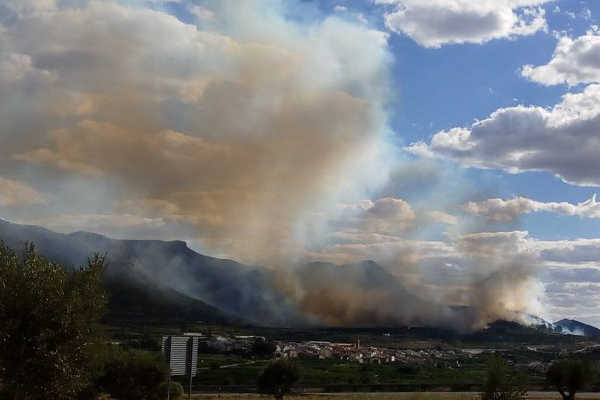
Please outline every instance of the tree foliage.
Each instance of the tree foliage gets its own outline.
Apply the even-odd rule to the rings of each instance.
[[[526,384],[526,376],[517,372],[512,370],[505,360],[499,356],[495,355],[489,360],[486,377],[481,396],[482,400],[519,400],[523,398],[527,395]]]
[[[99,327],[97,323],[103,314],[106,303],[106,296],[100,279],[104,270],[105,258],[97,255],[88,260],[88,265],[73,270],[48,261],[36,253],[33,244],[27,244],[22,254],[18,254],[0,242],[0,322],[0,392],[0,398],[17,400],[54,399],[72,399],[86,386],[89,380],[88,365],[91,357],[90,350],[99,338]]]
[[[591,363],[583,360],[567,359],[562,359],[552,363],[546,374],[547,381],[556,388],[564,400],[574,400],[577,392],[583,389],[591,380],[593,376],[593,369]]]
[[[274,342],[266,340],[261,338],[257,338],[252,345],[251,353],[259,357],[273,357],[276,350],[276,346]]]
[[[166,385],[169,389],[169,398],[172,400],[176,400],[181,399],[183,398],[185,393],[183,387],[179,382],[171,381],[169,384],[169,381]]]
[[[258,391],[263,394],[268,394],[273,395],[275,399],[280,400],[286,395],[290,393],[293,386],[300,378],[298,367],[293,362],[285,360],[277,360],[268,365],[259,377],[258,382]]]
[[[101,361],[95,378],[91,385],[96,393],[106,393],[119,400],[162,400],[167,398],[169,370],[160,353],[137,350],[122,350],[114,345],[106,354]]]

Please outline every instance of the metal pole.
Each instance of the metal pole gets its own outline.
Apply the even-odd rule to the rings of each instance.
[[[192,399],[191,398],[192,384],[192,376],[191,367],[190,369],[189,386],[188,396],[188,400]]]
[[[171,382],[171,370],[169,366],[169,372],[168,385],[167,400],[170,400],[170,396]]]
[[[189,350],[189,381],[188,400],[191,400],[192,383],[193,363],[194,342],[194,338],[192,337],[188,340]]]

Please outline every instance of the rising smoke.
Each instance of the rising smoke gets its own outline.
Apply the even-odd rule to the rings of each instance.
[[[38,218],[64,215],[66,202],[80,213],[101,212],[160,222],[168,226],[189,227],[202,251],[269,267],[278,292],[286,294],[312,320],[329,325],[418,324],[457,326],[451,305],[467,305],[471,310],[466,325],[478,328],[498,317],[514,318],[515,312],[529,311],[532,297],[527,282],[533,282],[535,260],[499,262],[507,257],[495,251],[483,256],[476,240],[466,247],[442,242],[428,243],[418,240],[422,227],[436,220],[455,225],[455,216],[414,209],[397,194],[377,197],[396,178],[414,174],[408,162],[400,162],[387,121],[388,106],[393,103],[390,54],[385,33],[372,29],[356,16],[324,16],[307,3],[272,0],[197,2],[178,10],[179,19],[167,13],[168,2],[9,0],[0,11],[0,90],[13,95],[0,98],[0,178],[44,193],[46,215],[37,208]],[[92,205],[60,193],[63,187],[83,193],[105,188]],[[463,267],[452,278],[431,263],[443,259]],[[328,264],[302,265],[311,259],[353,264],[344,268]],[[381,266],[357,261],[374,258]],[[437,259],[426,255],[429,250],[442,254]],[[425,279],[422,272],[429,267],[432,272]]]

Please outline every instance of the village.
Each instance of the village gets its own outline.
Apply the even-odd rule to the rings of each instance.
[[[381,347],[369,345],[362,346],[359,337],[354,343],[339,343],[327,341],[308,341],[304,342],[278,341],[273,342],[273,357],[286,359],[307,358],[326,360],[333,359],[349,362],[383,364],[392,363],[417,364],[444,361],[453,367],[461,368],[460,358],[473,356],[473,352],[469,350],[458,350],[435,348],[407,349],[400,349]],[[219,335],[207,337],[201,334],[185,333],[189,336],[198,336],[200,340],[200,347],[210,351],[214,351],[226,353],[252,353],[254,347],[261,343],[270,343],[267,338],[260,336],[225,336]]]
[[[374,363],[378,364],[399,362],[400,363],[418,363],[441,361],[455,361],[454,365],[460,368],[459,353],[453,350],[421,349],[417,350],[409,349],[394,349],[371,346],[361,346],[359,338],[355,343],[334,343],[326,341],[310,341],[302,343],[288,342],[278,342],[277,345],[276,355],[283,358],[290,358],[305,357],[323,359],[337,359],[343,361],[354,361],[360,363]]]

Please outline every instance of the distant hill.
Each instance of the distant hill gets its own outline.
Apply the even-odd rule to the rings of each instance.
[[[199,254],[180,241],[134,240],[118,240],[87,232],[60,234],[40,227],[15,224],[0,220],[0,238],[13,248],[20,249],[25,241],[34,242],[40,253],[52,260],[68,266],[83,265],[89,256],[95,253],[107,254],[108,263],[105,279],[110,296],[110,316],[126,319],[147,318],[245,322],[266,326],[311,326],[323,324],[337,326],[419,325],[437,324],[463,326],[449,310],[412,295],[397,277],[373,261],[342,265],[320,262],[293,266],[294,286],[287,287],[272,270],[247,266],[231,260],[219,259]],[[299,303],[290,295],[289,290],[302,290],[303,296]],[[401,314],[397,313],[399,303],[406,311]],[[377,307],[367,303],[374,301],[377,294]]]
[[[569,334],[589,337],[600,338],[600,329],[595,327],[575,320],[569,319],[562,319],[562,320],[555,322],[554,326],[560,329],[562,334]]]
[[[0,220],[0,239],[16,250],[21,249],[26,241],[33,242],[40,253],[55,262],[71,267],[83,265],[93,253],[107,254],[108,265],[104,278],[109,295],[109,319],[129,321],[200,321],[212,323],[247,323],[266,326],[308,327],[323,324],[329,326],[351,326],[368,329],[386,326],[393,327],[412,336],[448,338],[461,336],[468,340],[484,341],[489,340],[537,340],[543,336],[556,338],[557,333],[579,334],[591,337],[600,337],[600,329],[572,320],[563,320],[553,324],[534,316],[522,317],[532,326],[525,326],[514,322],[496,321],[480,332],[468,333],[460,327],[472,326],[473,310],[467,307],[442,307],[411,294],[398,277],[373,261],[344,265],[319,262],[296,266],[294,284],[304,291],[305,297],[297,304],[281,290],[275,289],[276,276],[270,270],[241,264],[231,260],[220,259],[198,254],[181,241],[135,240],[119,240],[88,232],[61,234],[40,227],[15,224]],[[327,307],[337,307],[335,314],[351,318],[351,325],[342,320],[331,320],[326,313],[320,314]],[[377,307],[364,307],[364,302],[373,301],[373,294],[377,295]],[[402,313],[400,320],[396,311],[399,305],[410,311]],[[451,328],[462,331],[463,336]]]
[[[106,254],[108,262],[105,279],[110,297],[109,316],[132,319],[165,319],[214,322],[235,321],[260,321],[266,324],[286,325],[289,321],[285,319],[295,315],[285,299],[270,289],[269,277],[259,269],[246,266],[233,261],[214,258],[198,254],[181,241],[127,240],[114,240],[101,235],[85,232],[62,234],[35,226],[19,225],[0,220],[0,239],[14,249],[21,249],[26,240],[35,244],[39,252],[51,260],[69,266],[83,265],[89,256],[95,253]]]

